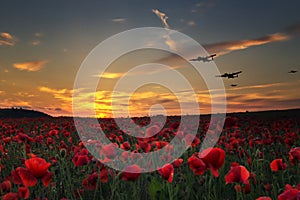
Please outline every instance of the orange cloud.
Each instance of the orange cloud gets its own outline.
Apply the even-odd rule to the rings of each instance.
[[[43,68],[43,66],[48,62],[46,61],[29,61],[31,62],[27,62],[15,63],[14,62],[13,67],[22,71],[25,70],[31,72],[38,71]]]
[[[46,101],[48,105],[46,106],[48,110],[47,112],[52,113],[50,114],[59,115],[57,114],[62,113],[65,115],[71,115],[72,113],[72,98],[73,90],[67,89],[66,88],[62,89],[56,89],[44,86],[43,86],[38,87],[38,88],[40,92],[44,92],[50,94],[55,99],[51,99],[51,97],[47,97],[47,100],[44,101]],[[50,109],[49,110],[49,106],[50,104],[52,108]],[[47,95],[42,95],[45,96]]]
[[[158,16],[156,17],[159,17],[163,24],[165,28],[169,28],[169,26],[167,22],[168,17],[167,17],[165,13],[161,12],[160,11],[156,9],[152,9],[152,12]]]
[[[249,47],[262,45],[274,42],[284,41],[290,39],[290,36],[286,34],[278,33],[274,33],[276,34],[273,34],[254,39],[247,40],[233,41],[223,42],[212,44],[204,45],[204,48],[209,52],[213,53],[217,53],[218,55],[222,55],[227,54],[233,51],[241,50],[249,48]]]
[[[123,76],[123,73],[116,73],[106,72],[102,74],[101,77],[101,78],[114,79],[119,78]]]
[[[239,87],[241,88],[229,89],[227,91],[227,104],[228,112],[233,112],[249,110],[255,111],[260,110],[280,109],[295,108],[299,108],[300,96],[298,92],[297,93],[300,83],[300,81],[293,82],[288,82],[265,84],[258,85]]]
[[[31,104],[27,101],[24,101],[19,99],[7,98],[3,98],[2,100],[1,98],[0,107],[2,108],[17,107],[21,107],[26,108],[24,107],[31,108]]]
[[[8,33],[1,33],[0,36],[6,39],[11,40],[13,39],[12,35]]]
[[[1,33],[0,34],[0,46],[2,45],[13,46],[15,44],[15,40],[14,37],[9,33],[3,32]]]
[[[124,76],[137,76],[146,75],[150,75],[167,71],[168,70],[178,69],[182,67],[180,66],[170,66],[169,65],[170,69],[162,68],[144,68],[135,70],[135,71],[119,73],[117,72],[104,72],[103,74],[99,75],[95,75],[92,77],[97,77],[109,79],[116,79],[120,78]]]
[[[72,101],[72,96],[73,90],[65,89],[53,89],[48,87],[42,86],[38,88],[40,92],[45,92],[53,94],[54,97],[58,99],[61,99],[65,101],[70,102]]]

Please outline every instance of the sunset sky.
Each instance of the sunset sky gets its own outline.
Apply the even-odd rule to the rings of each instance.
[[[113,35],[130,29],[144,27],[165,27],[182,32],[198,42],[211,54],[216,53],[215,63],[221,73],[243,71],[237,79],[223,79],[227,98],[227,111],[229,112],[300,108],[300,17],[299,13],[300,1],[292,0],[287,2],[276,0],[258,1],[211,0],[195,1],[143,1],[139,0],[123,1],[70,1],[40,1],[36,0],[20,1],[11,0],[1,2],[0,14],[0,108],[20,107],[42,111],[54,116],[72,115],[72,97],[74,81],[81,64],[91,50],[101,42]],[[201,113],[210,113],[210,96],[204,83],[196,79],[188,65],[165,52],[153,52],[149,51],[136,52],[120,58],[114,62],[106,73],[102,74],[95,100],[96,104],[97,115],[101,117],[111,117],[111,94],[116,83],[132,66],[156,60],[165,65],[170,65],[172,69],[184,74],[192,81]],[[123,109],[128,107],[132,115],[148,115],[151,105],[159,104],[164,105],[168,115],[179,114],[178,100],[170,90],[154,84],[141,87],[132,94],[127,93],[125,88],[119,95],[116,109],[122,115]],[[131,74],[131,81],[153,74],[159,74],[167,79],[171,71],[158,69],[152,70],[141,69]],[[151,9],[157,9],[168,16],[166,25]],[[183,94],[185,103],[189,104],[189,93]],[[155,114],[161,113],[160,109],[156,108]],[[297,73],[287,73],[291,70],[297,70]],[[185,88],[181,86],[180,90],[184,93]],[[231,88],[231,84],[239,85]],[[123,85],[127,89],[131,85]],[[218,79],[212,75],[211,79]],[[129,104],[125,103],[129,98]]]

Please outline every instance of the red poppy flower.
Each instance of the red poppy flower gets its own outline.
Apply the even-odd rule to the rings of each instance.
[[[289,153],[289,158],[292,164],[295,164],[296,160],[298,162],[300,162],[300,147],[294,147],[296,148],[292,148]]]
[[[99,175],[95,172],[91,174],[82,181],[82,186],[83,184],[84,189],[91,191],[91,190],[95,190],[97,185],[98,176]]]
[[[286,184],[285,187],[285,191],[289,190],[294,189],[293,186],[289,185],[291,184]],[[295,189],[296,189],[300,190],[300,183],[296,185]]]
[[[194,135],[192,134],[188,134],[184,136],[186,146],[189,145],[193,147],[195,147],[200,143],[200,139]]]
[[[279,195],[277,199],[280,200],[296,200],[300,199],[300,190],[296,189],[289,189],[291,190],[287,190],[283,192],[283,193]]]
[[[125,142],[120,145],[120,149],[121,148],[124,150],[129,150],[131,148],[130,143],[126,141],[127,142]]]
[[[30,195],[30,191],[29,191],[28,187],[19,187],[18,190],[19,197],[23,199],[28,199]]]
[[[10,192],[11,190],[11,186],[12,188],[11,182],[8,180],[3,181],[0,185],[0,191],[5,192]]]
[[[30,172],[37,178],[41,178],[42,177],[46,174],[48,169],[51,165],[50,163],[46,162],[47,161],[43,159],[38,157],[33,157],[35,158],[31,158],[25,161],[25,165]]]
[[[75,155],[73,159],[72,158],[72,162],[76,165],[75,166],[79,167],[77,166],[82,166],[86,165],[90,162],[90,158],[86,155]]]
[[[110,143],[111,144],[108,144],[102,147],[102,149],[101,153],[103,153],[107,158],[112,159],[116,156],[117,152],[116,151],[116,146],[114,144]]]
[[[46,143],[47,145],[54,144],[54,142],[53,138],[49,137],[48,137],[46,141]]]
[[[219,148],[210,148],[206,149],[202,152],[201,153],[199,157],[204,161],[210,170],[213,175],[213,176],[218,177],[219,175],[218,169],[222,167],[225,161],[225,154],[224,150],[223,150]]]
[[[201,159],[194,155],[192,155],[189,159],[188,157],[188,162],[187,162],[189,166],[189,167],[195,174],[200,175],[204,174],[205,170],[206,172],[207,166],[202,160],[203,159]]]
[[[108,171],[104,166],[100,171],[100,181],[104,183],[108,182]]]
[[[137,180],[140,175],[142,171],[142,170],[138,165],[134,164],[133,165],[127,166],[125,167],[123,172],[122,173],[122,180],[129,181],[133,181]]]
[[[260,197],[255,200],[273,200],[269,197],[265,196],[261,197]]]
[[[174,168],[172,164],[165,164],[163,167],[158,170],[158,172],[164,179],[168,180],[169,184],[170,183],[173,181],[174,169]]]
[[[98,176],[99,175],[95,172],[91,174],[82,181],[82,185],[84,188],[85,189],[91,191],[91,190],[95,190],[97,186]]]
[[[51,172],[47,171],[47,172],[41,179],[44,186],[47,187],[50,182],[51,181],[54,174]]]
[[[138,141],[139,147],[146,153],[150,152],[151,149],[151,145],[149,143],[141,141]]]
[[[38,180],[37,179],[28,169],[20,167],[19,166],[16,170],[11,172],[12,176],[12,179],[15,184],[22,184],[27,187],[35,186]]]
[[[183,159],[179,158],[180,159],[175,159],[172,164],[173,164],[174,168],[178,168],[182,165],[183,161]]]
[[[160,128],[156,125],[152,125],[154,126],[150,126],[150,127],[146,129],[146,134],[145,134],[147,138],[150,137],[151,137],[157,134],[160,130]]]
[[[4,200],[18,200],[19,198],[18,199],[18,194],[16,193],[11,192],[6,194],[1,198]]]
[[[163,141],[154,141],[153,144],[154,145],[156,146],[156,150],[160,149],[169,144],[167,143],[169,142]]]
[[[231,167],[230,171],[225,175],[225,178],[226,184],[231,183],[237,182],[238,183],[247,183],[250,176],[250,174],[248,170],[243,166],[239,165],[240,166],[235,166]]]
[[[22,181],[17,171],[18,170],[12,170],[11,173],[11,178],[13,183],[18,185],[22,184]]]
[[[285,170],[287,168],[287,164],[285,163],[283,163],[282,159],[275,159],[270,163],[270,167],[272,171],[276,172],[280,170]]]
[[[250,183],[246,181],[246,182],[243,188],[242,192],[245,194],[249,194],[251,189],[250,184]]]

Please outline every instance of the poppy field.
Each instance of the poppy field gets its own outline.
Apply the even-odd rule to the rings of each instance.
[[[201,116],[196,137],[189,133],[188,127],[179,127],[180,117],[176,116],[168,117],[164,125],[153,124],[139,134],[150,134],[154,131],[159,130],[157,134],[145,138],[133,139],[120,130],[113,119],[99,119],[99,124],[112,144],[105,145],[100,141],[86,141],[96,144],[102,148],[103,160],[99,161],[91,155],[78,135],[73,119],[60,117],[11,119],[5,118],[0,119],[0,195],[2,199],[147,199],[151,200],[160,199],[244,199],[275,200],[300,199],[300,140],[299,136],[300,122],[298,115],[276,116],[276,112],[273,117],[262,115],[241,115],[227,116],[223,127],[215,126],[223,131],[215,146],[199,152],[203,139],[208,130],[211,116]],[[142,152],[146,153],[166,147],[172,149],[169,142],[178,133],[180,139],[190,143],[181,157],[174,160],[164,157],[167,163],[161,168],[148,173],[142,173],[141,167],[136,164],[126,166],[126,172],[115,170],[104,164],[116,156],[121,156],[125,163],[132,152]],[[150,123],[149,118],[135,118],[135,123],[142,127]],[[115,147],[126,150],[126,154],[116,155]]]

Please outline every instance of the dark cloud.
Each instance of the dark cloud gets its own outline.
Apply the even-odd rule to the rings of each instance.
[[[246,49],[253,46],[257,46],[267,44],[269,43],[283,41],[288,40],[294,37],[299,37],[300,35],[300,22],[290,25],[283,29],[283,31],[268,35],[257,38],[251,39],[232,41],[228,41],[210,44],[204,45],[205,49],[209,52],[212,53],[216,53],[220,55],[223,55],[229,53],[233,51]]]
[[[157,101],[158,104],[168,103],[172,103],[175,101],[171,99],[162,99]]]
[[[289,26],[284,29],[284,33],[285,33],[291,36],[300,36],[300,22],[298,22]]]

